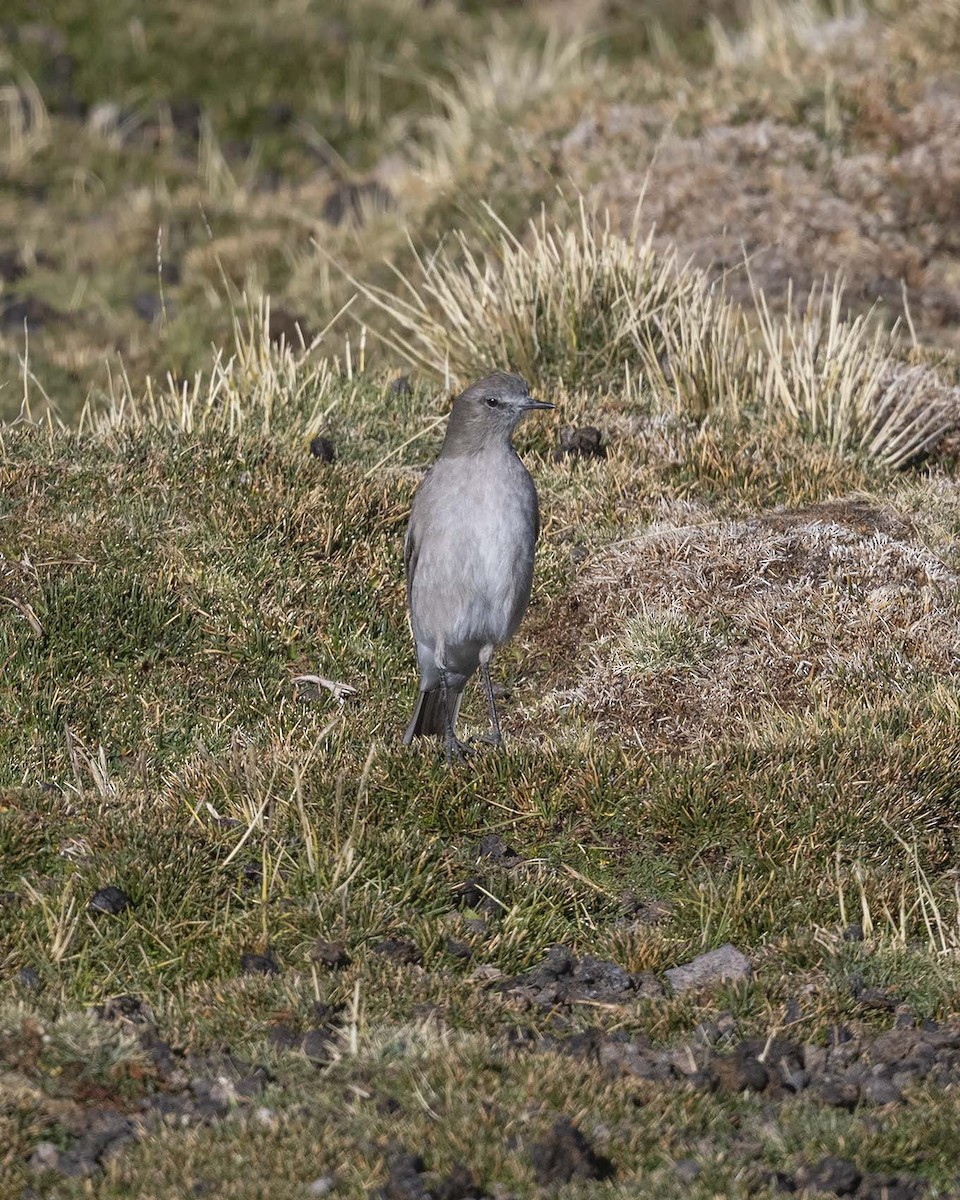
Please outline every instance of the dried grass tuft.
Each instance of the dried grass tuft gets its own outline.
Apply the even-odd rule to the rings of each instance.
[[[612,379],[623,379],[625,361],[640,365],[639,347],[648,347],[655,354],[664,347],[664,332],[687,301],[694,303],[700,276],[677,269],[675,255],[655,253],[650,235],[640,241],[638,229],[625,239],[581,203],[578,220],[565,227],[531,222],[525,243],[518,239],[488,205],[491,227],[478,246],[459,233],[453,249],[428,260],[418,258],[419,278],[405,279],[403,295],[361,284],[355,285],[389,318],[384,340],[410,364],[461,381],[496,366],[509,365],[531,379],[573,387],[606,388]]]
[[[957,389],[931,386],[931,371],[919,368],[909,369],[896,365],[894,335],[878,327],[871,328],[870,315],[843,316],[843,284],[839,277],[829,289],[825,283],[811,292],[803,312],[798,315],[790,303],[782,316],[772,316],[763,292],[755,290],[758,319],[766,353],[763,407],[770,416],[780,410],[790,426],[821,440],[837,452],[862,452],[893,468],[902,467],[928,450],[958,418]]]
[[[342,373],[339,362],[311,353],[324,334],[320,334],[309,347],[301,340],[297,346],[271,340],[269,299],[248,302],[244,317],[234,313],[234,353],[228,356],[222,349],[215,349],[212,367],[206,372],[197,372],[191,381],[178,381],[169,373],[162,384],[148,378],[142,393],[135,390],[125,372],[111,378],[105,401],[87,403],[80,414],[78,431],[104,435],[120,432],[138,433],[150,429],[190,433],[214,430],[231,436],[243,430],[261,432],[264,436],[294,423],[305,436],[317,432],[328,412],[333,386]]]

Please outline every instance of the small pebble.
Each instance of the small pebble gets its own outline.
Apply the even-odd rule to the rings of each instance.
[[[121,889],[112,885],[97,890],[89,903],[88,910],[92,913],[105,913],[111,915],[118,915],[127,908],[131,906],[132,902],[127,894]]]

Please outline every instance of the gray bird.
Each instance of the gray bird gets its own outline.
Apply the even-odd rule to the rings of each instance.
[[[416,736],[443,736],[447,761],[463,758],[464,746],[456,739],[455,728],[464,687],[479,666],[491,721],[490,741],[502,743],[489,670],[492,652],[515,634],[530,600],[535,546],[539,530],[538,496],[532,479],[515,452],[510,437],[521,418],[530,411],[554,408],[552,404],[533,399],[523,378],[497,371],[467,388],[454,402],[440,455],[421,484],[414,498],[405,544],[408,604],[420,675],[420,688],[415,710],[402,741],[408,745]]]

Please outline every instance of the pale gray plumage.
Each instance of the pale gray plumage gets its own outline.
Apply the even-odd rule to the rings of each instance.
[[[420,674],[420,689],[416,708],[403,740],[409,744],[415,736],[438,735],[444,737],[447,760],[463,755],[454,731],[464,686],[479,666],[486,692],[494,742],[500,743],[500,734],[488,665],[493,651],[516,633],[530,598],[539,515],[536,487],[512,446],[512,433],[524,413],[554,405],[531,399],[527,385],[520,377],[497,371],[467,388],[454,402],[440,455],[418,489],[413,503],[405,546],[408,603]]]

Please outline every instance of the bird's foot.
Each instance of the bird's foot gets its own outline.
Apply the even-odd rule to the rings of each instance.
[[[469,740],[470,745],[478,744],[486,745],[498,748],[502,748],[504,744],[504,739],[498,730],[491,730],[485,734],[472,736]]]
[[[469,744],[460,741],[454,735],[445,739],[445,757],[447,766],[451,766],[455,763],[462,763],[472,756],[474,752]]]

